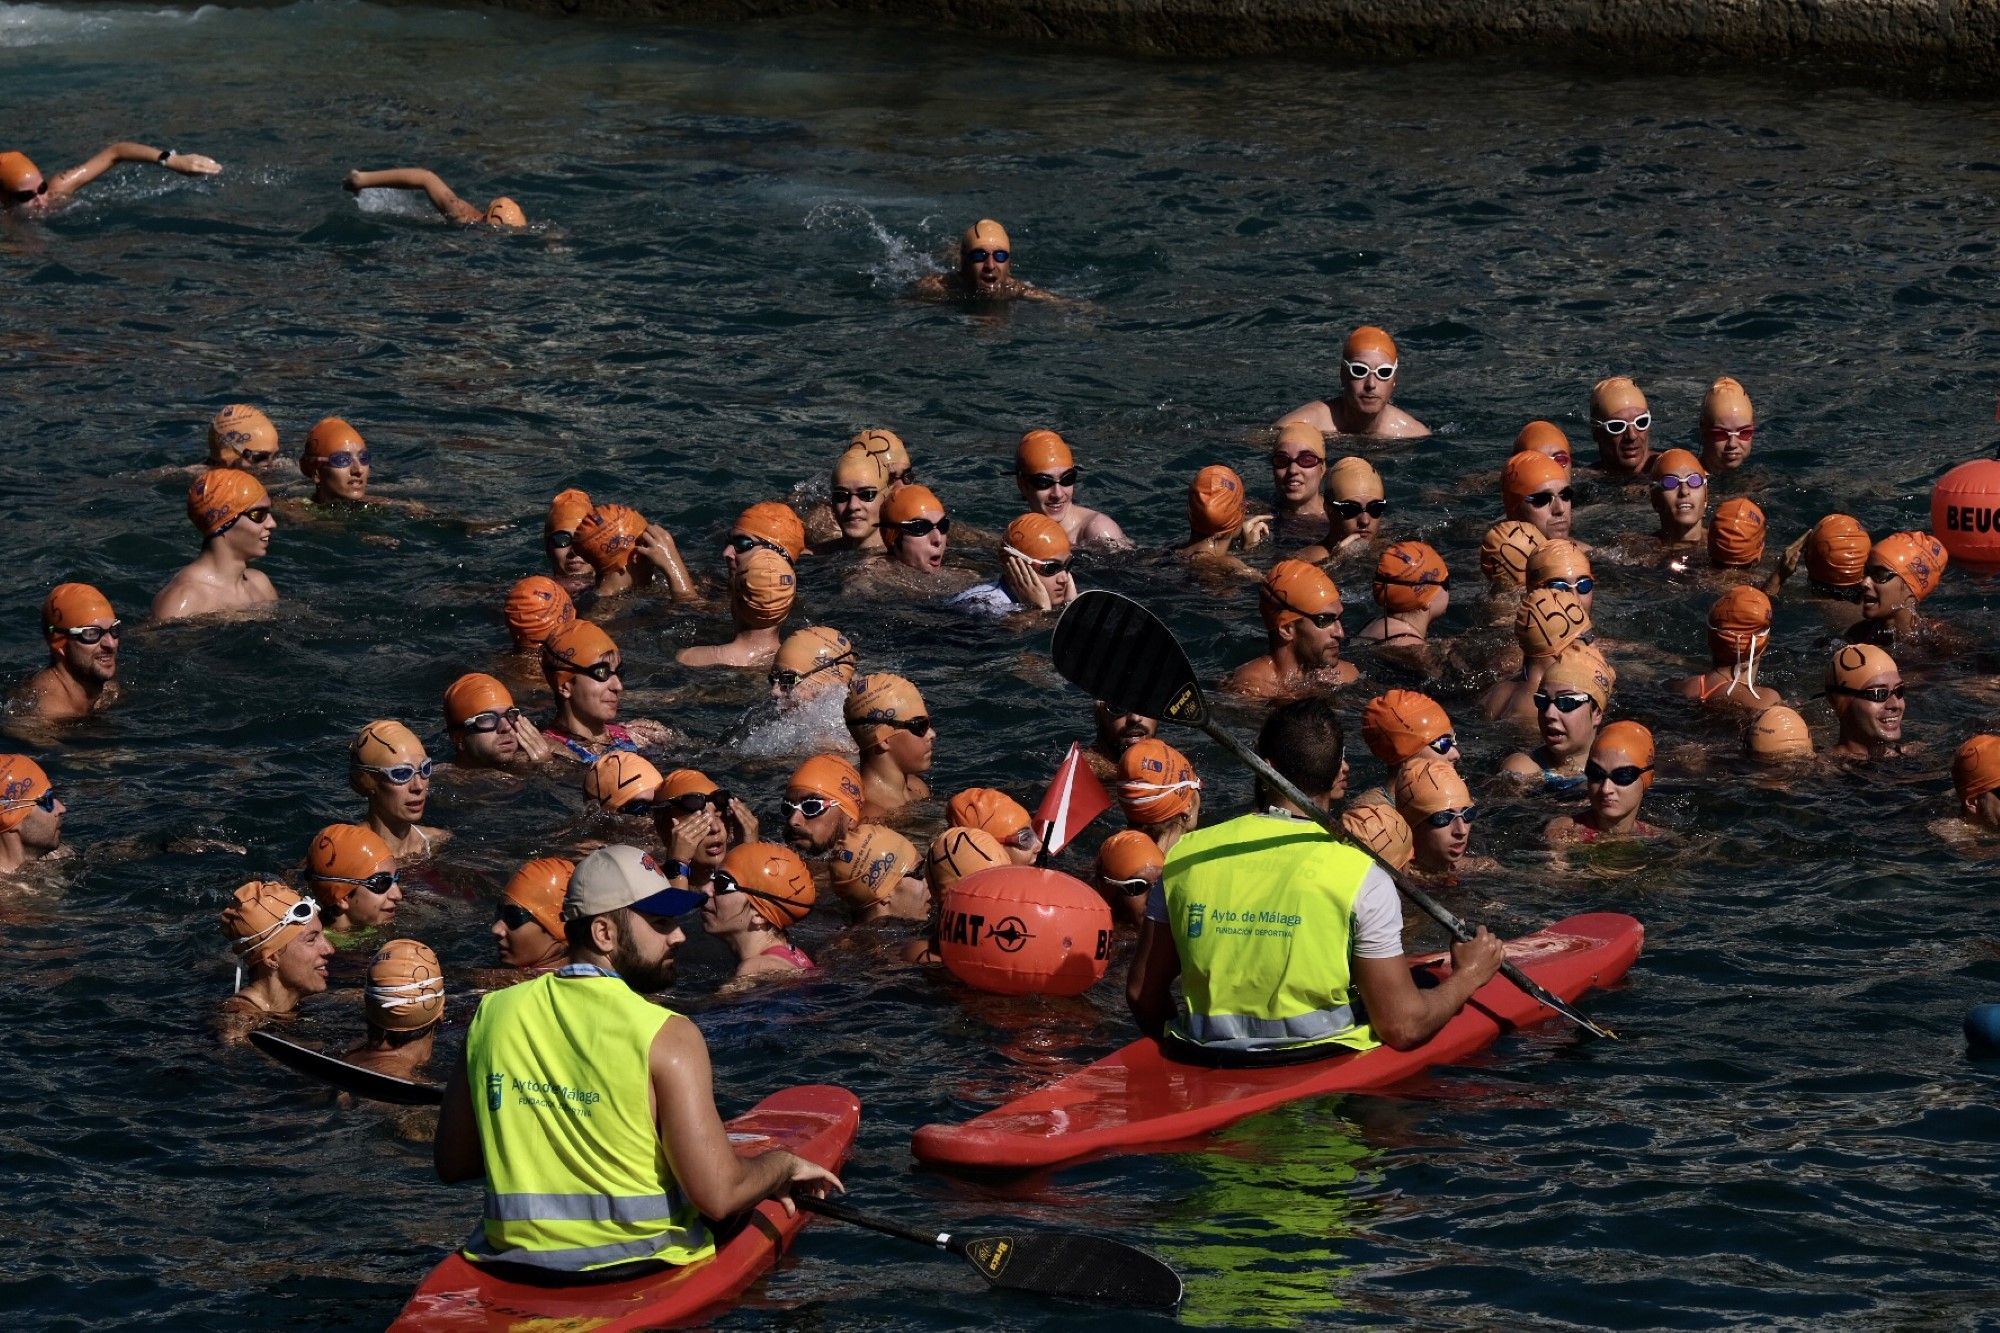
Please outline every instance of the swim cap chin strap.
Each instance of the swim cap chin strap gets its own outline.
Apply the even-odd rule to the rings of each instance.
[[[1756,678],[1758,655],[1767,648],[1771,630],[1751,631],[1747,649],[1738,642],[1740,636],[1734,633],[1730,635],[1735,653],[1735,662],[1731,670],[1729,687],[1724,691],[1724,698],[1729,697],[1740,684],[1746,686],[1754,693],[1756,689]]]

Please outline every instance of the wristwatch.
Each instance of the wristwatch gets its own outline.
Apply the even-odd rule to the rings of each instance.
[[[692,867],[690,863],[683,861],[672,861],[668,863],[669,879],[691,879]]]
[[[159,165],[165,166],[170,158],[175,155],[176,150],[168,149],[163,149],[159,154],[157,160]]]

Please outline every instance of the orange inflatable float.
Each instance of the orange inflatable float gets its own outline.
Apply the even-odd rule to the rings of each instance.
[[[970,875],[947,888],[940,906],[939,942],[944,965],[959,980],[976,989],[997,994],[1071,996],[1081,994],[1104,976],[1113,932],[1111,913],[1102,895],[1079,880],[1054,870],[998,865]]]
[[[1931,530],[1953,560],[1976,573],[1989,574],[2000,572],[2000,459],[1982,459],[1965,462],[1947,472],[1934,487],[1931,500]]]

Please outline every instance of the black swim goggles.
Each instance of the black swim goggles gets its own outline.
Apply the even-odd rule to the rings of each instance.
[[[941,534],[949,534],[952,520],[947,516],[934,521],[921,517],[883,525],[894,529],[905,536],[920,538],[927,536],[934,530]]]
[[[63,628],[57,632],[86,646],[94,646],[106,637],[117,639],[122,638],[123,620],[115,620],[110,626],[89,625]]]
[[[1072,467],[1058,474],[1042,473],[1024,474],[1023,478],[1031,489],[1037,492],[1041,492],[1056,488],[1070,489],[1076,485],[1079,474],[1078,468]]]
[[[1572,504],[1574,497],[1574,487],[1566,486],[1557,491],[1538,491],[1525,497],[1527,504],[1538,509],[1549,507],[1558,497],[1564,504]]]
[[[750,549],[760,548],[774,552],[784,557],[788,563],[795,563],[791,552],[784,547],[772,541],[746,533],[738,532],[730,535],[723,545],[725,550],[734,550],[740,557]]]
[[[503,900],[498,906],[497,917],[509,930],[518,930],[536,921],[533,915],[517,903]]]
[[[711,807],[721,814],[728,810],[732,797],[728,791],[720,789],[713,792],[688,792],[672,798],[654,802],[654,806],[670,815],[694,816]]]
[[[231,529],[240,521],[246,520],[254,525],[260,525],[271,517],[271,506],[267,504],[247,509],[216,530],[215,536],[219,536]]]
[[[837,486],[830,489],[829,496],[832,505],[840,506],[856,500],[866,504],[873,504],[881,494],[881,489],[877,487],[846,488]]]
[[[1330,508],[1343,520],[1351,521],[1365,512],[1370,516],[1379,519],[1387,512],[1388,504],[1383,498],[1365,502],[1350,500],[1332,502]]]
[[[1532,697],[1537,713],[1548,711],[1551,707],[1562,713],[1567,714],[1595,701],[1592,697],[1582,692],[1567,692],[1557,695],[1551,695],[1543,691],[1537,691]]]
[[[773,669],[768,676],[769,683],[784,692],[789,693],[805,680],[819,673],[856,660],[854,653],[850,651],[816,665],[803,672],[786,669]]]
[[[1586,763],[1585,774],[1588,783],[1599,784],[1608,781],[1612,784],[1621,787],[1629,786],[1638,781],[1645,773],[1653,771],[1653,766],[1624,765],[1608,771],[1593,760]]]
[[[892,718],[872,717],[866,719],[866,724],[885,726],[899,730],[906,731],[915,736],[921,738],[930,734],[932,730],[932,720],[926,715],[921,715],[915,718],[906,720]]]
[[[586,666],[560,656],[544,644],[543,649],[544,664],[547,668],[586,676],[596,682],[603,683],[621,675],[621,666],[608,661],[602,661]]]
[[[1865,687],[1852,687],[1837,685],[1828,687],[1827,693],[1861,699],[1878,705],[1887,703],[1891,699],[1904,699],[1906,695],[1906,685],[1901,682],[1893,686],[1880,685]]]
[[[400,884],[398,873],[394,871],[382,871],[363,878],[356,878],[326,875],[314,875],[310,877],[316,882],[325,883],[341,883],[353,885],[378,895],[387,894]]]
[[[37,198],[45,196],[48,191],[48,184],[44,179],[33,190],[8,190],[4,192],[6,202],[10,207],[25,204]]]

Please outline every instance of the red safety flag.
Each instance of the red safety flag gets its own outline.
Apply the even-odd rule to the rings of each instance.
[[[1113,806],[1113,800],[1083,757],[1081,743],[1074,742],[1036,810],[1036,821],[1042,832],[1045,856],[1053,856],[1095,819]]]

